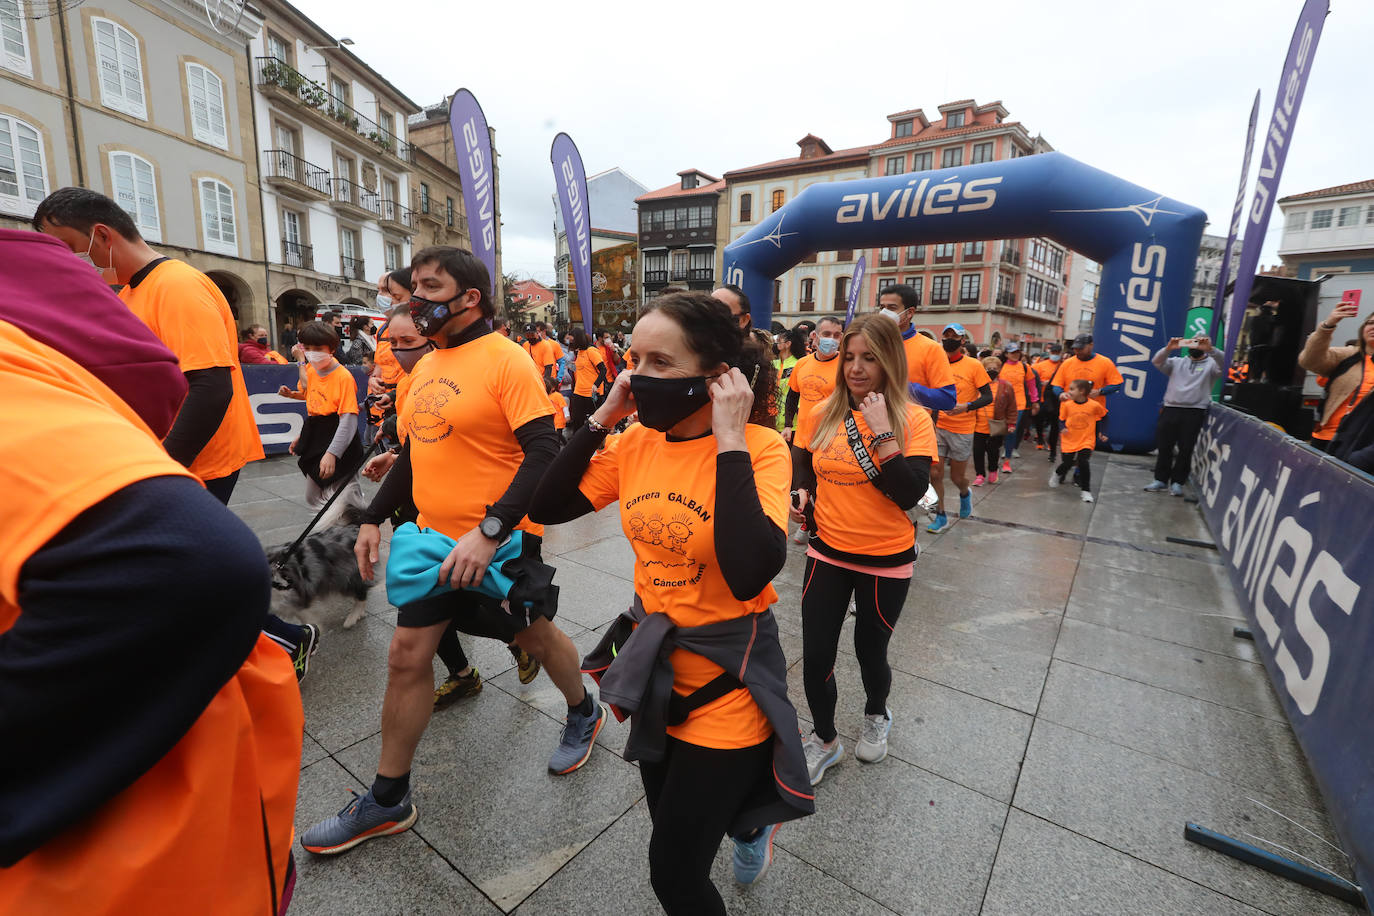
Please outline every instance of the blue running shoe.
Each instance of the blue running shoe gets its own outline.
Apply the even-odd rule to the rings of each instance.
[[[548,763],[549,770],[558,775],[565,775],[581,767],[589,758],[597,735],[609,716],[609,709],[604,703],[596,703],[592,716],[584,716],[570,711],[558,745]]]
[[[781,824],[772,824],[760,829],[752,840],[747,841],[735,838],[732,859],[734,875],[737,882],[745,886],[755,884],[769,869],[773,855],[773,840]]]
[[[926,530],[931,533],[939,533],[949,527],[948,517],[942,513],[937,515],[933,521],[928,525]]]
[[[972,511],[972,502],[971,493],[965,493],[960,495],[959,518],[970,518]]]
[[[371,838],[400,833],[411,828],[417,818],[417,810],[411,803],[409,791],[398,805],[386,808],[377,802],[370,789],[364,796],[352,791],[354,799],[337,814],[312,826],[301,836],[301,845],[306,851],[319,855],[331,855],[341,853]]]

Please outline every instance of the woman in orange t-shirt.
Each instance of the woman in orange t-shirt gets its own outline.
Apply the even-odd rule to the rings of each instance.
[[[603,388],[606,380],[606,363],[601,351],[592,341],[581,326],[576,326],[571,330],[571,349],[575,355],[573,375],[573,389],[569,406],[570,419],[568,423],[572,432],[576,432],[595,408],[594,394]]]
[[[834,671],[839,639],[851,596],[856,604],[855,649],[866,693],[865,717],[856,753],[860,760],[877,763],[886,756],[892,714],[886,705],[892,679],[886,649],[908,591],[916,555],[914,526],[906,514],[926,491],[937,444],[929,414],[909,399],[905,350],[896,324],[872,313],[855,319],[842,337],[836,388],[811,414],[794,441],[794,517],[814,511],[806,526],[812,533],[803,578],[803,682],[815,729],[803,742],[811,784],[819,784],[827,768],[841,760],[844,751],[833,722],[837,698]]]
[[[766,651],[780,650],[769,608],[778,598],[771,583],[786,558],[787,485],[791,470],[787,445],[774,429],[747,422],[757,400],[769,398],[774,382],[767,355],[741,332],[726,306],[704,293],[675,293],[654,300],[633,331],[639,367],[620,374],[603,403],[574,436],[543,479],[530,511],[531,519],[559,524],[618,502],[623,529],[634,550],[634,590],[648,618],[663,614],[681,631],[755,616],[754,666]],[[709,874],[717,848],[739,811],[773,783],[775,745],[789,742],[800,772],[801,749],[795,727],[775,730],[751,688],[734,687],[690,710],[679,723],[666,725],[666,751],[660,760],[638,758],[654,830],[649,845],[651,883],[668,914],[725,914],[724,906]],[[678,646],[670,656],[675,697],[685,701],[727,672],[704,656]],[[768,865],[776,823],[735,837],[735,875],[743,883],[755,882]],[[609,429],[636,410],[640,421],[622,434],[608,438]],[[632,713],[638,728],[645,709]],[[631,656],[623,647],[617,662]]]

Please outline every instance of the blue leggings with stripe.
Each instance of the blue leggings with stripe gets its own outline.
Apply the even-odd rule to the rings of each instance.
[[[828,742],[836,737],[834,717],[838,697],[834,674],[840,636],[851,594],[856,606],[854,646],[866,695],[865,715],[884,714],[891,683],[891,671],[887,659],[887,647],[910,585],[910,578],[890,578],[861,573],[808,556],[803,578],[802,610],[803,632],[803,683],[811,716],[817,736]]]

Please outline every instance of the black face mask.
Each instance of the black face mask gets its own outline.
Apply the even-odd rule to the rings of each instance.
[[[631,393],[634,399],[640,423],[651,429],[666,432],[709,402],[708,382],[705,377],[669,378],[656,378],[635,374],[631,378]]]
[[[457,296],[442,302],[433,301],[413,295],[409,302],[411,318],[421,336],[431,337],[436,336],[440,330],[456,313],[449,308],[452,303],[459,300],[465,291],[461,291]]]
[[[392,353],[398,363],[407,374],[411,373],[421,357],[435,348],[433,343],[428,341],[422,346],[411,348],[392,348]]]
[[[942,347],[946,353],[953,353],[962,348],[962,342],[957,339],[942,339]]]
[[[1075,354],[1078,359],[1082,361],[1090,361],[1093,357],[1093,353],[1089,352],[1085,354],[1084,352],[1080,350]]]
[[[256,343],[264,348],[268,346],[269,341],[267,337],[256,337]]]

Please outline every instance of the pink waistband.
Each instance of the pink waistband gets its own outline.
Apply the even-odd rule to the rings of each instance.
[[[816,551],[814,547],[808,547],[805,556],[842,568],[863,574],[886,578],[912,578],[914,573],[914,562],[909,562],[896,566],[886,567],[866,566],[839,560]]]

